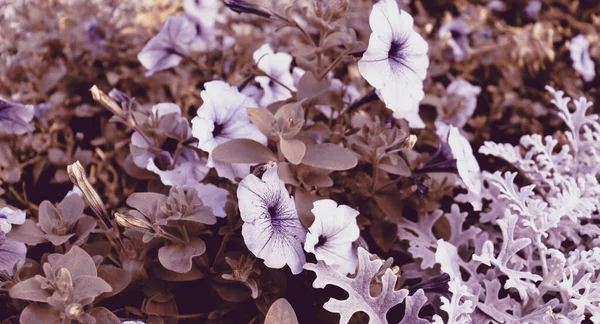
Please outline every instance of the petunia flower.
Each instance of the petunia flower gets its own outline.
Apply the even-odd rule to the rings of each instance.
[[[374,5],[369,18],[369,22],[372,30],[368,47],[358,64],[359,72],[377,91],[378,96],[382,99],[387,107],[397,113],[397,118],[404,118],[403,114],[408,111],[414,112],[414,105],[424,97],[423,87],[422,83],[426,76],[429,60],[427,56],[428,44],[413,28],[413,17],[403,10],[399,10],[395,0],[381,0]]]
[[[212,207],[214,215],[218,217],[226,217],[226,213],[224,209],[225,205],[227,201],[228,191],[224,189],[211,184],[198,183],[194,187],[196,190],[198,197],[200,197],[205,205]]]
[[[463,79],[458,79],[451,82],[446,89],[446,93],[442,99],[442,104],[438,112],[437,120],[457,127],[462,128],[473,114],[477,105],[477,97],[481,91],[481,87],[475,86]]]
[[[12,224],[21,225],[25,222],[26,216],[25,211],[20,210],[7,207],[0,207],[0,232],[8,233],[12,230]]]
[[[456,168],[459,176],[469,191],[475,194],[480,194],[481,190],[481,173],[479,165],[473,154],[472,148],[468,140],[461,135],[457,127],[438,122],[436,124],[437,129],[436,133],[443,143],[449,147],[449,152],[452,158],[456,159]]]
[[[183,8],[187,16],[194,22],[199,25],[203,28],[213,28],[219,16],[218,13],[222,5],[222,1],[218,0],[183,0]]]
[[[261,179],[251,173],[240,182],[237,193],[241,218],[244,222],[242,229],[242,234],[247,247],[255,256],[264,260],[265,265],[271,268],[282,268],[287,264],[294,275],[302,272],[302,267],[306,261],[302,246],[306,236],[306,230],[299,219],[294,200],[287,191],[284,183],[277,174],[277,164],[269,164]]]
[[[352,243],[358,239],[360,232],[356,220],[359,212],[346,205],[339,205],[334,201],[330,199],[322,199],[314,202],[312,212],[315,216],[315,220],[308,230],[304,247],[307,252],[315,254],[317,260],[322,260],[327,264],[340,270],[343,274],[354,273],[356,269],[357,257],[356,250],[352,248]]]
[[[176,139],[168,137],[161,143],[155,143],[155,139],[136,131],[132,136],[131,141],[131,150],[134,162],[138,167],[146,169],[156,174],[160,177],[162,183],[169,186],[184,186],[188,185],[193,186],[203,180],[209,170],[205,165],[205,161],[201,159],[195,151],[190,148],[184,149],[181,154],[176,155],[178,143]],[[153,116],[158,124],[157,129],[164,133],[179,137],[183,140],[191,139],[191,133],[187,119],[181,115],[181,111],[180,107],[172,103],[162,103],[153,106],[152,109]],[[155,151],[154,146],[160,146],[160,151]]]
[[[265,107],[274,102],[286,100],[292,96],[290,91],[297,91],[294,83],[294,79],[290,70],[292,60],[292,56],[286,53],[275,53],[269,44],[265,44],[253,53],[253,58],[259,69],[263,71],[268,76],[258,76],[254,79],[260,84],[264,92],[262,97],[259,103],[261,107]]]
[[[145,76],[150,76],[159,71],[171,68],[176,66],[185,58],[189,57],[191,50],[191,44],[197,35],[196,25],[186,17],[169,16],[166,21],[160,32],[147,43],[138,55],[138,59],[145,68],[149,70]]]
[[[570,41],[569,47],[571,59],[573,62],[573,68],[580,73],[582,77],[585,82],[591,82],[595,77],[595,63],[591,58],[589,52],[589,47],[590,43],[588,39],[583,35],[578,35]]]
[[[266,145],[267,139],[250,120],[245,108],[258,106],[254,100],[239,92],[236,87],[233,87],[222,81],[213,81],[204,84],[205,89],[201,93],[203,103],[197,111],[197,116],[192,119],[192,132],[194,137],[198,139],[198,147],[209,153],[207,167],[215,167],[219,175],[233,181],[238,177],[242,178],[249,174],[250,164],[233,164],[223,163],[213,160],[211,153],[217,146],[230,140],[240,138],[251,139]]]
[[[7,238],[4,232],[0,230],[0,272],[5,271],[10,275],[14,274],[13,273],[14,267],[17,263],[20,267],[20,265],[24,264],[26,256],[27,249],[24,243],[13,240]]]
[[[463,17],[459,18],[453,19],[442,25],[438,33],[439,39],[446,40],[446,44],[450,47],[452,53],[450,57],[451,58],[458,62],[463,61],[467,56],[470,47],[469,36],[471,32],[471,28],[466,20]]]
[[[23,105],[18,103],[14,103],[7,100],[0,96],[0,133],[20,135],[33,131],[34,127],[29,123],[33,120],[35,107],[32,105]]]

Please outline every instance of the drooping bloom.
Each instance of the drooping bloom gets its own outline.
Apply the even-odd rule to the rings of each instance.
[[[595,77],[595,63],[591,58],[589,52],[589,47],[590,43],[588,39],[583,35],[578,35],[570,41],[569,47],[571,59],[573,62],[573,68],[580,73],[582,77],[585,82],[591,82]]]
[[[442,104],[439,108],[437,120],[461,128],[465,125],[476,109],[477,103],[477,97],[481,91],[481,87],[475,86],[463,79],[458,79],[451,82],[446,89],[446,92],[442,99]]]
[[[25,222],[26,216],[25,211],[20,210],[7,207],[0,207],[0,232],[8,233],[12,230],[12,224],[21,225]]]
[[[306,230],[299,219],[294,200],[286,190],[284,182],[278,177],[276,164],[269,164],[261,179],[252,174],[249,175],[240,182],[237,193],[241,218],[244,222],[242,229],[242,234],[247,247],[255,256],[264,260],[265,265],[271,268],[282,268],[287,264],[294,275],[300,273],[306,260],[302,246],[306,236]]]
[[[205,161],[199,158],[198,154],[191,148],[184,149],[178,156],[178,142],[191,138],[191,131],[187,119],[181,115],[180,107],[172,103],[162,103],[153,106],[151,121],[153,130],[147,132],[170,134],[171,137],[161,136],[150,137],[137,131],[131,137],[131,150],[134,162],[138,167],[149,170],[159,176],[163,184],[170,186],[193,186],[203,180],[209,170],[205,165]],[[155,146],[161,149],[158,151],[154,150]],[[174,136],[179,139],[171,138]]]
[[[252,139],[266,146],[267,139],[250,120],[245,108],[258,106],[254,100],[241,93],[235,88],[222,81],[213,81],[205,84],[205,90],[201,92],[203,103],[197,112],[197,116],[192,119],[192,132],[194,137],[198,139],[198,147],[209,153],[207,166],[216,168],[219,175],[234,181],[236,177],[244,177],[249,174],[250,164],[231,164],[219,162],[212,159],[211,153],[217,146],[230,140],[239,138]]]
[[[334,201],[330,199],[322,199],[314,202],[312,212],[315,216],[314,222],[308,230],[304,247],[307,252],[315,254],[317,260],[322,260],[327,264],[340,270],[343,274],[354,273],[356,267],[357,257],[356,250],[352,248],[352,243],[358,239],[360,232],[356,220],[359,212],[346,205],[339,205]]]
[[[23,105],[18,103],[14,103],[7,100],[0,96],[0,133],[20,135],[33,131],[34,127],[30,123],[33,119],[35,109],[33,105]]]
[[[24,243],[12,240],[6,237],[5,233],[2,231],[0,231],[0,272],[5,271],[12,276],[14,267],[18,263],[20,266],[24,263],[26,255],[27,249]]]
[[[375,4],[369,18],[369,22],[372,30],[367,50],[358,63],[359,72],[377,91],[378,96],[382,99],[387,107],[395,112],[395,117],[402,118],[408,113],[413,114],[415,105],[424,97],[423,87],[422,83],[426,76],[429,60],[427,56],[428,44],[413,28],[413,18],[406,12],[399,9],[395,0],[381,0]]]
[[[292,96],[290,91],[297,91],[294,83],[294,79],[290,70],[292,60],[292,56],[286,53],[275,53],[269,44],[265,44],[253,53],[253,58],[259,69],[269,76],[257,76],[255,79],[260,85],[264,92],[260,102],[261,107],[265,107],[274,102],[285,100]]]
[[[166,21],[160,32],[147,43],[138,55],[138,59],[145,68],[149,70],[145,76],[150,76],[159,71],[171,68],[177,66],[184,58],[189,56],[191,51],[191,45],[197,34],[196,25],[186,17],[173,16],[169,16]]]
[[[436,124],[437,129],[436,133],[442,142],[442,145],[448,145],[451,157],[456,160],[456,166],[459,176],[469,191],[475,194],[480,194],[481,190],[481,173],[479,165],[473,153],[472,148],[468,140],[461,135],[457,127],[438,122]]]

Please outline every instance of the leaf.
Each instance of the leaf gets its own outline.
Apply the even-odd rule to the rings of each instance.
[[[265,163],[273,161],[278,161],[277,157],[273,152],[263,145],[253,140],[247,139],[233,139],[218,146],[212,151],[211,156],[218,161],[230,163]]]
[[[395,165],[391,163],[385,162],[380,163],[376,166],[381,169],[387,172],[392,174],[399,175],[407,177],[411,176],[412,172],[411,170],[406,163],[403,158],[399,158],[398,157],[397,162]]]
[[[39,207],[39,226],[45,233],[49,234],[53,234],[58,225],[64,222],[61,216],[59,211],[55,208],[51,202],[47,200],[43,200]]]
[[[405,302],[406,305],[405,310],[405,314],[402,320],[399,324],[429,324],[430,322],[424,319],[417,317],[421,309],[428,301],[423,290],[419,288],[413,296],[407,296]]]
[[[473,323],[470,314],[474,313],[475,307],[472,302],[476,301],[474,296],[468,292],[468,287],[462,283],[460,278],[455,278],[449,282],[449,289],[452,294],[451,300],[449,300],[445,297],[439,297],[443,304],[439,307],[447,313],[449,318],[446,323],[451,324],[466,324]],[[433,319],[435,324],[440,324],[444,323],[442,319],[439,315],[434,315]]]
[[[8,238],[17,241],[22,242],[29,245],[35,245],[49,241],[45,237],[45,233],[38,227],[34,221],[30,219],[26,219],[24,224],[20,225],[13,226],[12,230],[6,234]]]
[[[86,276],[97,277],[97,271],[96,266],[91,256],[83,249],[77,246],[73,246],[69,251],[69,252],[63,255],[53,254],[49,256],[48,261],[54,270],[62,267],[66,268],[70,273],[73,279],[75,279],[80,276]]]
[[[316,97],[325,92],[329,89],[331,81],[328,79],[317,80],[312,71],[306,71],[300,79],[297,86],[297,99],[301,100],[305,98],[312,98]]]
[[[74,302],[79,302],[85,299],[90,298],[92,299],[104,293],[111,292],[112,290],[111,286],[107,282],[100,278],[94,276],[82,275],[84,276],[73,277],[74,297],[73,295]]]
[[[266,315],[264,324],[295,324],[299,323],[295,313],[292,307],[288,301],[284,298],[279,298],[272,304],[268,311]]]
[[[292,164],[297,165],[301,162],[306,152],[306,148],[305,144],[301,141],[297,139],[286,139],[281,136],[279,138],[280,140],[280,148],[283,154]]]
[[[324,42],[322,47],[326,49],[328,48],[335,47],[340,45],[344,45],[349,44],[353,42],[353,37],[347,33],[345,32],[334,32],[325,38]]]
[[[18,283],[10,289],[9,294],[11,298],[16,299],[21,299],[25,300],[42,302],[46,302],[48,297],[52,295],[48,290],[42,289],[42,283],[46,281],[46,279],[40,275],[36,275],[35,277],[27,279]]]
[[[186,273],[192,269],[192,258],[203,254],[206,250],[206,246],[203,240],[195,238],[185,245],[178,244],[161,247],[158,252],[158,257],[160,262],[166,269],[180,273]]]
[[[339,287],[348,293],[349,297],[344,300],[330,299],[322,306],[328,311],[340,314],[340,323],[348,323],[350,319],[355,312],[361,311],[369,315],[369,324],[376,324],[387,323],[386,315],[391,308],[403,302],[409,293],[407,289],[395,290],[397,278],[389,268],[387,268],[381,278],[382,289],[380,294],[374,297],[370,295],[370,284],[374,277],[378,272],[384,262],[380,259],[370,260],[370,254],[360,246],[358,249],[358,269],[355,278],[350,278],[341,274],[333,268],[320,261],[317,264],[309,263],[304,264],[304,269],[315,272],[316,278],[313,284],[313,288],[323,288],[327,285],[334,285]]]
[[[459,259],[457,249],[455,246],[448,242],[446,242],[442,239],[439,239],[437,249],[435,253],[435,261],[441,265],[441,270],[449,275],[451,279],[458,278],[461,276],[459,268]]]
[[[96,319],[96,323],[100,324],[121,324],[121,322],[118,317],[113,314],[112,312],[107,309],[103,307],[96,307],[89,311],[89,314],[95,318]]]
[[[48,305],[42,304],[31,304],[24,309],[20,315],[19,323],[24,324],[36,323],[59,324],[63,323],[63,320],[61,319],[59,311],[55,309]]]
[[[314,144],[306,146],[306,152],[302,161],[303,164],[310,166],[331,170],[338,171],[351,169],[357,165],[358,161],[356,154],[350,150],[341,147],[335,144],[329,143],[324,143],[322,144]]]
[[[58,210],[64,221],[70,226],[76,222],[83,212],[85,207],[83,200],[80,196],[76,195],[68,195],[60,202],[58,206]]]
[[[264,108],[246,108],[247,113],[250,119],[265,136],[269,137],[273,131],[273,127],[275,123],[275,118],[273,114],[268,110]]]
[[[111,286],[112,290],[106,293],[101,296],[103,298],[113,296],[124,290],[131,282],[133,278],[132,272],[116,267],[112,265],[100,265],[98,268],[98,276],[101,278]]]

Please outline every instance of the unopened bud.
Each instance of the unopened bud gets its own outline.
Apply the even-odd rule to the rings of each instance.
[[[396,265],[395,267],[394,265],[391,269],[391,271],[392,271],[394,275],[396,275],[400,272],[400,268]]]
[[[254,0],[255,1],[239,0],[224,0],[224,4],[233,11],[240,13],[248,13],[257,15],[263,17],[267,18],[271,17],[271,13],[268,12],[267,9],[260,5],[260,1]]]
[[[109,221],[109,216],[105,206],[98,194],[88,181],[85,170],[79,161],[75,162],[67,167],[68,174],[71,182],[81,190],[84,196],[90,207],[99,218]]]
[[[417,139],[417,136],[413,134],[410,134],[405,140],[403,144],[404,144],[406,148],[411,149],[413,148],[416,143]]]
[[[150,224],[149,223],[137,218],[127,215],[119,213],[115,213],[114,215],[117,222],[120,226],[128,228],[134,228],[146,230],[151,230],[152,228]]]
[[[120,106],[113,99],[108,96],[103,92],[95,85],[89,90],[92,94],[93,99],[97,101],[101,104],[107,109],[114,114],[118,116],[123,116],[124,113]]]

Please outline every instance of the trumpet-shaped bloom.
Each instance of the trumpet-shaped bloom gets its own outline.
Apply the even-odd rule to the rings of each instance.
[[[422,83],[426,76],[429,60],[427,56],[428,44],[413,28],[413,18],[406,12],[399,9],[395,0],[381,0],[375,4],[369,18],[369,22],[372,30],[368,47],[358,64],[359,72],[377,91],[378,95],[389,109],[399,113],[414,110],[414,106],[424,97],[423,87]]]
[[[250,120],[245,108],[258,106],[254,100],[241,93],[235,88],[222,81],[213,81],[205,84],[205,90],[201,92],[203,103],[197,112],[197,116],[192,119],[192,133],[198,140],[198,147],[209,153],[207,166],[216,168],[219,175],[233,181],[237,177],[244,177],[249,174],[250,164],[231,164],[219,162],[212,159],[211,153],[217,146],[230,140],[239,138],[252,139],[266,146],[267,139]]]
[[[290,90],[295,91],[294,79],[290,70],[291,64],[293,57],[286,53],[275,53],[269,44],[265,44],[253,53],[253,58],[259,69],[269,76],[257,76],[255,79],[260,85],[264,92],[260,102],[261,107],[265,107],[274,102],[285,100],[292,96]]]
[[[169,16],[166,21],[160,32],[147,43],[138,55],[138,59],[145,68],[149,70],[145,76],[150,76],[159,71],[171,68],[177,66],[184,58],[189,56],[191,51],[191,45],[197,35],[196,25],[186,17],[181,17]]]
[[[340,270],[343,274],[354,273],[356,267],[357,257],[356,250],[352,248],[352,243],[358,239],[360,232],[356,220],[359,212],[346,205],[339,205],[334,201],[330,199],[319,200],[314,202],[312,212],[315,216],[315,220],[308,230],[304,247],[307,252],[315,254],[317,260],[322,260],[327,264]]]
[[[252,174],[249,175],[240,182],[237,192],[239,203],[240,215],[244,222],[242,229],[242,234],[247,247],[255,256],[264,260],[265,265],[271,268],[283,268],[287,263],[293,274],[301,273],[303,265],[306,261],[302,246],[306,236],[306,230],[299,219],[294,200],[286,190],[284,182],[278,177],[276,165],[269,165],[265,173],[259,178]]]
[[[35,110],[33,105],[24,105],[10,102],[2,97],[0,97],[0,133],[20,135],[33,131],[34,127],[30,123],[33,119]]]
[[[476,109],[477,103],[477,97],[481,91],[481,87],[475,86],[463,79],[458,79],[451,82],[446,89],[446,93],[442,100],[442,104],[439,111],[437,120],[461,128],[465,125]]]
[[[589,47],[590,43],[588,39],[583,35],[578,35],[570,41],[569,47],[571,59],[573,62],[573,68],[580,73],[582,77],[585,82],[591,82],[595,77],[595,63],[591,58],[589,52]]]
[[[9,208],[11,207],[0,207],[0,231],[5,233],[9,233],[12,228],[12,224],[20,225],[24,223],[26,218],[25,211]]]

